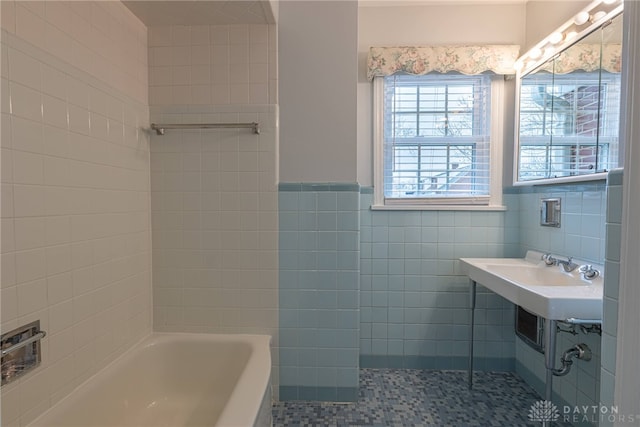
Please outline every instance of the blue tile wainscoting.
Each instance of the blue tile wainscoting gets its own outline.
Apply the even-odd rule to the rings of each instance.
[[[460,270],[458,257],[494,257],[513,256],[518,249],[517,217],[511,212],[431,211],[376,211],[370,209],[373,195],[372,187],[363,187],[361,191],[360,304],[360,366],[369,368],[466,369],[468,357],[469,287],[468,278]],[[477,302],[475,341],[475,367],[480,370],[509,371],[514,369],[514,306],[499,296],[480,287]]]
[[[521,257],[530,249],[572,257],[600,264],[604,262],[604,246],[606,202],[606,186],[604,180],[572,185],[553,185],[511,188],[505,189],[505,203],[510,212],[517,211]],[[544,198],[557,198],[561,199],[561,228],[540,226],[540,200]]]
[[[571,185],[556,185],[510,188],[505,190],[505,202],[509,211],[517,212],[520,234],[519,239],[520,247],[518,256],[523,256],[527,250],[537,250],[575,258],[604,265],[605,251],[605,220],[607,209],[606,202],[607,196],[605,180]],[[591,362],[576,361],[568,375],[561,377],[554,377],[554,402],[559,406],[589,406],[598,405],[600,401],[600,373],[601,337],[596,334],[585,334],[581,332],[574,336],[566,333],[558,333],[556,361],[560,358],[563,351],[578,343],[585,342],[594,353]],[[544,396],[545,367],[543,354],[537,352],[516,337],[515,358],[515,371],[540,394]],[[540,199],[560,196],[561,200],[561,228],[540,227]],[[573,425],[593,425],[590,419],[579,418]]]
[[[503,194],[507,211],[371,211],[372,188],[352,183],[283,183],[279,184],[280,328],[280,399],[288,400],[355,401],[358,394],[358,368],[466,369],[468,346],[469,297],[467,277],[461,271],[458,259],[462,257],[522,257],[530,248],[603,264],[605,255],[605,230],[610,237],[616,229],[613,215],[606,227],[608,188],[603,180],[585,184],[507,188]],[[479,286],[474,364],[478,370],[515,371],[542,395],[544,388],[544,357],[523,343],[514,335],[514,305]],[[554,378],[554,401],[561,405],[597,405],[600,398],[600,337],[595,334],[572,336],[561,332],[558,337],[558,354],[576,343],[586,342],[594,352],[592,362],[577,361],[569,376]],[[562,201],[562,226],[557,228],[540,227],[539,222],[540,198],[560,197]],[[610,303],[617,293],[608,295],[605,316],[610,320],[617,309]],[[615,259],[607,255],[607,283],[613,280]],[[615,325],[605,320],[605,339],[615,339]],[[620,204],[619,195],[610,189],[609,204]],[[613,378],[613,369],[608,364],[601,375]],[[605,359],[615,362],[615,357],[605,353]]]
[[[622,169],[615,169],[608,174],[607,187],[606,241],[605,246],[605,262],[604,309],[601,364],[600,376],[600,401],[603,406],[609,407],[613,405],[616,365],[617,330],[619,290],[622,209],[622,185],[623,173]],[[601,427],[614,425],[610,419],[604,419],[599,422]]]
[[[359,361],[358,357],[359,323],[360,228],[359,219],[360,185],[352,183],[280,183],[279,188],[279,263],[280,396],[281,400],[355,401],[358,397]]]

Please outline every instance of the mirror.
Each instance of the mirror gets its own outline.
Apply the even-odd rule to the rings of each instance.
[[[603,173],[618,166],[619,153],[620,87],[622,24],[622,13],[593,29],[594,30],[565,47],[560,52],[518,76],[519,96],[519,107],[516,116],[516,135],[518,146],[516,152],[516,184],[556,181],[571,181],[598,178],[598,173]]]

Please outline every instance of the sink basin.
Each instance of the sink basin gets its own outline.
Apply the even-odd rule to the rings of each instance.
[[[535,286],[576,286],[589,285],[581,277],[565,272],[560,272],[557,266],[550,269],[544,268],[537,266],[524,265],[520,266],[516,265],[487,264],[486,267],[500,276],[513,282]]]
[[[518,305],[544,318],[555,320],[565,320],[571,318],[602,320],[603,288],[602,274],[593,280],[588,280],[576,269],[572,272],[566,273],[561,266],[547,266],[541,259],[542,253],[535,251],[528,251],[525,258],[460,258],[462,268],[469,278]],[[593,266],[600,271],[604,271],[601,266]],[[587,263],[573,260],[580,265]]]

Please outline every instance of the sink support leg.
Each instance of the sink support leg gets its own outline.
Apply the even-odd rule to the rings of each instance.
[[[473,384],[473,361],[474,331],[474,317],[476,302],[476,296],[477,284],[474,280],[470,280],[470,315],[469,338],[469,344],[468,367],[468,387],[471,391]]]
[[[552,402],[553,380],[553,371],[555,367],[556,338],[557,320],[545,319],[545,363],[546,371],[545,394],[545,401]],[[547,427],[551,425],[549,421],[543,421],[542,427]]]
[[[545,319],[545,337],[546,341],[545,346],[545,360],[546,372],[545,395],[545,400],[551,401],[552,397],[553,373],[555,366],[556,338],[557,320]]]

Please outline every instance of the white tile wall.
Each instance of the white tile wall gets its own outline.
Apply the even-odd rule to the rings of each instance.
[[[48,336],[42,341],[43,365],[21,379],[2,388],[2,426],[25,425],[151,330],[149,136],[140,129],[148,127],[146,29],[120,2],[18,2],[2,0],[2,53],[1,226],[0,233],[2,273],[0,326],[2,333],[38,318]]]
[[[27,42],[48,52],[69,64],[92,75],[111,86],[116,87],[143,103],[147,102],[148,85],[147,80],[147,31],[145,26],[125,7],[120,2],[78,1],[24,1],[2,0],[2,29],[16,35]],[[27,79],[36,75],[35,69],[22,76]],[[61,91],[64,87],[54,86],[46,86],[55,91]]]
[[[259,122],[261,135],[254,135],[249,129],[166,131],[165,136],[151,136],[151,174],[153,247],[154,329],[160,331],[268,334],[272,336],[273,364],[272,379],[278,385],[278,260],[277,123],[277,106],[193,106],[151,107],[151,121],[162,123],[241,122]]]
[[[200,105],[217,104],[277,104],[277,76],[276,40],[277,32],[274,25],[253,25],[176,26],[158,26],[149,28],[149,80],[150,88],[149,99],[150,105],[177,105],[196,104]]]

